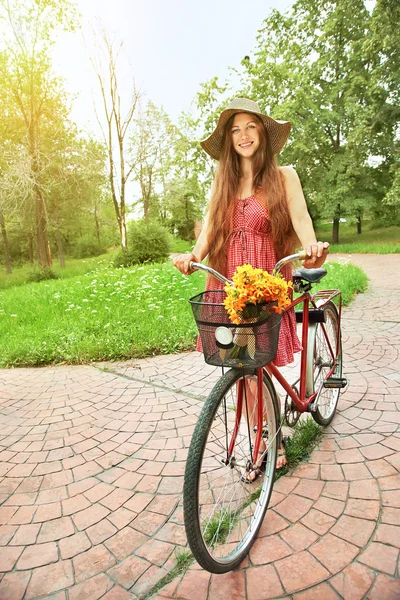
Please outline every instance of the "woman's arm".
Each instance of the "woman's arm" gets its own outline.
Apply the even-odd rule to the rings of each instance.
[[[189,275],[194,271],[189,268],[190,262],[201,262],[207,255],[209,250],[208,241],[208,213],[205,218],[203,226],[192,253],[180,254],[173,258],[173,265],[177,268],[185,275]]]
[[[303,247],[306,251],[309,257],[302,262],[303,266],[307,268],[315,268],[319,267],[324,263],[329,252],[329,242],[317,242],[316,237],[311,218],[308,211],[301,184],[298,176],[295,170],[291,167],[281,167],[280,169],[284,176],[289,210],[290,215],[294,229]]]

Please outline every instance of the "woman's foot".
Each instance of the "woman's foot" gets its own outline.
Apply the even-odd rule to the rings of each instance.
[[[265,448],[264,450],[259,450],[258,455],[259,453],[259,459],[257,460],[257,464],[254,468],[250,470],[246,469],[246,470],[241,476],[241,481],[247,484],[253,483],[259,477],[260,477],[265,470],[267,455]]]
[[[286,436],[283,436],[281,441],[281,445],[278,451],[277,457],[276,470],[282,469],[283,467],[287,465],[285,446],[287,438]]]

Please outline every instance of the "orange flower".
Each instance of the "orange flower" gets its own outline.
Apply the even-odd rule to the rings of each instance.
[[[225,287],[226,297],[224,301],[224,305],[232,322],[236,324],[243,322],[244,318],[242,313],[246,306],[269,303],[274,303],[270,310],[280,314],[287,308],[291,302],[289,295],[289,291],[292,287],[292,282],[288,282],[280,275],[273,276],[261,269],[257,269],[248,264],[244,265],[238,266],[233,277],[233,287],[228,284]]]

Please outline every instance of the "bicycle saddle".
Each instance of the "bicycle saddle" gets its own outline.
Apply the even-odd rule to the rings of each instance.
[[[297,269],[293,274],[293,279],[299,279],[304,280],[310,283],[318,283],[327,273],[326,269],[322,267],[320,268],[315,268],[307,269],[303,267]]]

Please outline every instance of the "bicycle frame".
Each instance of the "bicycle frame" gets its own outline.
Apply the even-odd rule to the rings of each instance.
[[[310,308],[318,310],[334,298],[339,297],[338,309],[338,335],[340,330],[341,321],[342,299],[340,290],[322,290],[311,294],[307,291],[292,301],[286,311],[303,303],[302,320],[302,347],[300,361],[300,385],[298,394],[282,374],[273,362],[257,369],[257,431],[253,448],[253,464],[255,465],[258,457],[258,453],[262,436],[262,427],[263,419],[261,398],[263,393],[263,375],[264,371],[277,380],[292,400],[298,412],[303,413],[310,410],[310,406],[317,396],[321,388],[315,391],[313,363],[315,339],[317,325],[320,325],[331,354],[333,358],[333,365],[325,379],[329,378],[335,371],[339,351],[340,335],[336,336],[336,349],[332,348],[323,322],[310,322]],[[243,412],[243,398],[246,394],[245,387],[242,379],[238,383],[238,395],[236,417],[233,434],[229,444],[227,462],[233,454]],[[273,274],[277,274],[285,265],[296,260],[307,258],[306,252],[300,252],[284,258],[278,262],[273,270]],[[193,262],[190,266],[195,269],[201,269],[226,284],[233,285],[231,281],[209,267],[202,264]]]
[[[303,303],[302,324],[302,348],[300,362],[300,387],[298,395],[295,391],[272,361],[263,368],[277,380],[294,402],[297,410],[302,413],[307,411],[310,405],[315,399],[319,391],[314,389],[313,357],[315,334],[317,323],[310,323],[309,315],[310,303],[313,309],[321,309],[324,305],[335,297],[339,297],[338,314],[338,333],[340,330],[342,303],[341,290],[322,290],[312,295],[306,292],[292,302],[287,310]],[[340,337],[338,334],[335,350],[331,347],[329,339],[326,332],[324,323],[319,323],[333,358],[333,365],[327,377],[329,377],[334,373],[339,350],[339,343]]]

